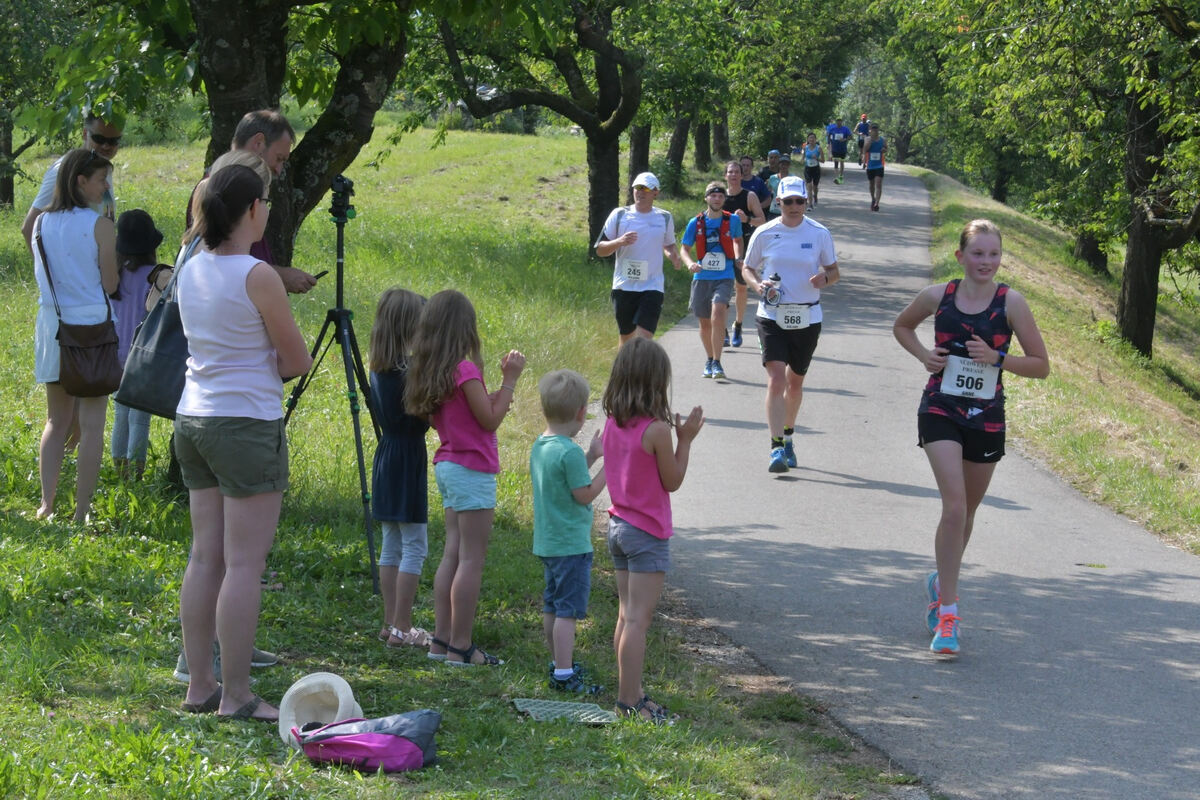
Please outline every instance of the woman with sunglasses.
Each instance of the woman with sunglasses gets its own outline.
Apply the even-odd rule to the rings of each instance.
[[[104,322],[109,314],[107,295],[116,290],[119,281],[115,247],[115,225],[95,210],[108,186],[111,162],[92,151],[77,148],[65,155],[59,168],[52,202],[32,227],[35,274],[39,289],[39,305],[35,330],[35,380],[46,385],[48,413],[39,448],[41,502],[36,513],[39,520],[52,516],[65,447],[73,421],[78,421],[78,443],[75,522],[85,522],[98,479],[102,455],[107,396],[86,398],[69,396],[59,382],[60,353],[57,338],[59,319],[69,324],[92,324]]]
[[[237,164],[216,170],[199,191],[204,249],[191,259],[177,280],[178,303],[189,351],[185,385],[175,420],[176,449],[190,498],[193,543],[181,591],[181,616],[189,675],[185,712],[216,712],[225,718],[276,721],[279,711],[249,690],[249,673],[261,593],[260,577],[278,525],[283,492],[288,484],[287,447],[282,418],[282,379],[304,374],[312,360],[289,307],[283,282],[273,268],[249,254],[251,245],[262,238],[269,214],[268,183],[253,168]],[[211,655],[214,637],[220,645],[223,685],[218,684]]]
[[[820,303],[821,291],[839,280],[837,257],[831,234],[823,225],[806,217],[807,187],[802,177],[790,176],[779,181],[778,192],[781,216],[756,229],[751,238],[743,269],[745,280],[760,296],[757,319],[762,361],[768,377],[765,407],[771,438],[769,472],[781,473],[798,464],[792,441],[793,431],[803,397],[803,384],[821,331],[822,313]]]

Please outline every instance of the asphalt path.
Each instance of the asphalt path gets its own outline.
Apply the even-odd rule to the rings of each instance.
[[[933,533],[940,507],[932,476],[916,440],[915,410],[926,373],[893,339],[890,326],[896,314],[930,279],[928,194],[918,180],[889,168],[880,213],[869,211],[863,172],[848,167],[846,184],[835,186],[827,169],[815,218],[832,229],[843,280],[823,294],[824,325],[795,434],[800,467],[780,476],[767,472],[769,441],[763,407],[765,380],[752,323],[747,325],[745,345],[722,358],[728,381],[701,379],[704,358],[694,318],[687,318],[660,337],[673,363],[673,405],[680,412],[702,404],[707,422],[694,444],[686,481],[673,498],[675,526],[669,583],[682,589],[698,612],[803,692],[824,702],[836,719],[944,795],[955,798],[1200,798],[1200,560],[1163,544],[1129,521],[1095,505],[1010,446],[977,517],[961,580],[962,654],[952,661],[933,656],[924,624],[924,577],[933,567]]]

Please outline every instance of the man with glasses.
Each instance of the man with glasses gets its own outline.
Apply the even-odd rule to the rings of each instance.
[[[663,257],[665,253],[677,270],[681,267],[672,214],[653,205],[659,193],[659,181],[653,173],[643,172],[636,176],[633,182],[634,205],[616,208],[608,217],[596,245],[596,254],[602,258],[616,253],[611,297],[619,334],[619,343],[623,344],[635,335],[652,339],[662,310],[664,292]]]
[[[745,280],[760,296],[757,320],[763,363],[768,379],[765,407],[771,439],[769,472],[781,473],[798,466],[792,438],[803,395],[803,385],[820,333],[822,318],[820,302],[821,290],[838,281],[839,275],[836,252],[831,234],[826,227],[806,216],[807,188],[804,180],[794,175],[780,180],[777,194],[782,215],[756,229],[751,238],[743,269]]]
[[[296,138],[294,130],[284,115],[275,110],[266,109],[249,112],[244,115],[235,129],[230,150],[242,150],[253,153],[261,157],[276,177],[283,172]],[[249,254],[274,267],[289,293],[305,293],[316,285],[316,278],[300,269],[276,265],[269,245],[265,237],[251,247]],[[191,206],[193,198],[189,198],[186,220],[187,228],[191,229],[192,219]]]
[[[90,113],[86,117],[83,133],[83,148],[91,150],[109,161],[113,160],[120,146],[123,130]],[[33,201],[21,229],[28,247],[32,247],[32,235],[36,220],[52,203],[55,185],[62,160],[61,156],[45,172],[39,191]],[[116,215],[114,195],[110,184],[107,188],[97,212],[115,222]]]

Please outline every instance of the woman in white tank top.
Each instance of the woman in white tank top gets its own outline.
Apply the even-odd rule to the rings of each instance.
[[[63,157],[50,208],[36,220],[34,230],[42,243],[34,242],[35,277],[39,288],[39,306],[35,330],[35,380],[46,385],[48,413],[39,448],[41,500],[37,513],[39,519],[52,516],[67,436],[75,419],[79,426],[75,522],[86,521],[99,473],[102,455],[107,397],[78,398],[68,395],[59,382],[58,318],[42,255],[43,248],[64,322],[82,324],[103,322],[107,316],[106,295],[118,287],[118,274],[115,249],[115,229],[112,221],[93,210],[101,201],[108,186],[112,163],[92,151],[76,148]]]
[[[198,189],[204,249],[184,265],[177,280],[177,297],[189,348],[187,375],[175,422],[175,446],[189,494],[193,534],[191,554],[181,590],[181,618],[190,680],[183,710],[240,719],[277,721],[279,711],[249,690],[249,673],[260,602],[260,580],[275,533],[287,480],[287,451],[282,422],[282,380],[306,373],[312,360],[289,307],[283,283],[273,268],[249,255],[251,245],[262,238],[269,212],[269,171],[236,164],[216,170]],[[220,645],[223,686],[216,681],[211,649],[214,638]]]

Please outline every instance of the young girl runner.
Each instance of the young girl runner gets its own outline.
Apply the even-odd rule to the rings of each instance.
[[[483,382],[483,364],[474,308],[462,293],[447,289],[430,297],[421,317],[404,400],[409,413],[429,417],[442,442],[434,457],[436,483],[444,501],[446,534],[444,552],[434,580],[435,631],[428,656],[458,666],[502,664],[499,659],[477,648],[471,639],[486,551],[493,522],[499,461],[496,431],[510,408],[516,383],[526,363],[520,351],[511,350],[501,358],[501,387],[489,395]]]
[[[382,541],[379,564],[385,623],[378,635],[389,647],[428,646],[428,632],[413,626],[412,611],[420,576],[427,553],[427,460],[425,436],[430,424],[423,418],[406,413],[403,400],[409,355],[416,333],[424,298],[413,292],[396,287],[386,290],[380,298],[370,338],[370,386],[372,406],[382,432],[374,457],[372,480],[372,509],[374,518],[382,523]]]
[[[1005,423],[1002,373],[1007,372],[1024,377],[1045,378],[1050,370],[1045,344],[1024,297],[994,279],[1002,258],[1001,234],[995,223],[976,219],[964,227],[956,255],[965,277],[925,288],[897,318],[892,329],[898,342],[931,372],[918,409],[918,441],[929,461],[941,496],[942,510],[934,541],[937,570],[925,579],[929,601],[926,612],[932,652],[951,655],[959,653],[958,583],[963,554],[971,535],[975,513],[985,494],[997,462],[1004,455]],[[928,349],[920,342],[915,328],[929,315],[934,315],[934,348]],[[1025,355],[1007,353],[1014,332]]]
[[[673,534],[669,493],[679,489],[686,472],[691,444],[704,423],[701,406],[694,407],[685,421],[671,414],[669,400],[670,360],[661,346],[651,340],[636,338],[620,347],[602,402],[608,418],[603,433],[603,449],[610,497],[608,543],[614,562],[619,598],[619,614],[613,637],[619,675],[616,709],[618,714],[659,723],[669,720],[667,709],[649,698],[643,690],[642,681],[647,632],[669,568],[669,537]],[[672,446],[672,427],[679,441]]]

